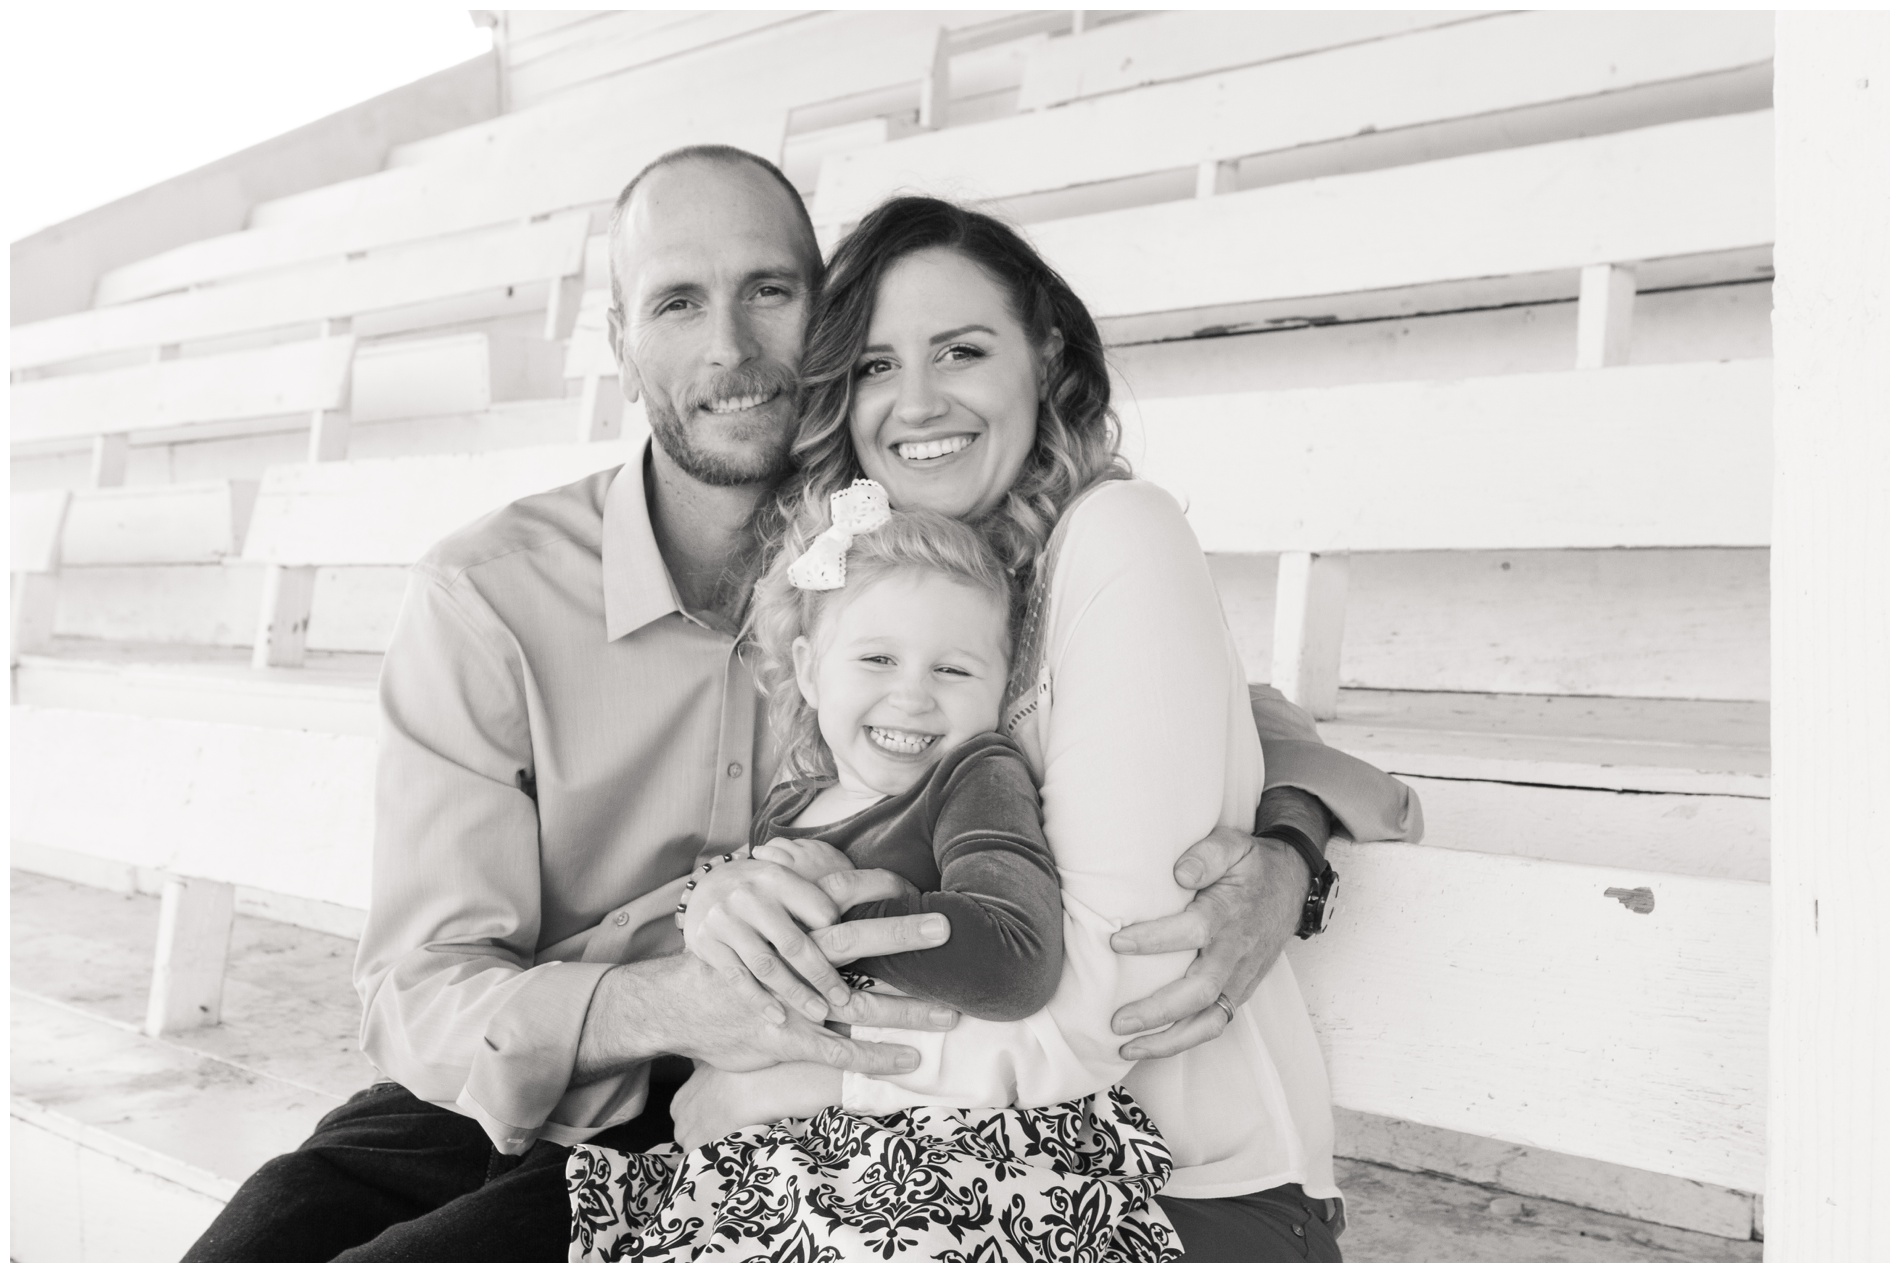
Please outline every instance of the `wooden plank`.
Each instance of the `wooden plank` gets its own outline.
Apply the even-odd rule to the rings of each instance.
[[[1753,361],[1498,377],[1441,384],[1404,382],[1265,394],[1225,395],[1147,403],[1131,426],[1128,450],[1139,472],[1182,498],[1203,547],[1209,552],[1758,545],[1768,543],[1770,365]]]
[[[1018,109],[1035,111],[1080,98],[1343,46],[1482,16],[1468,12],[1263,12],[1226,11],[1165,13],[1136,19],[1050,43],[1027,67]]]
[[[641,25],[636,14],[615,14],[588,32],[588,37],[538,54],[530,48],[511,52],[509,74],[511,100],[517,108],[531,105],[591,81],[676,58],[700,61],[726,54],[735,41],[770,39],[773,34],[808,14],[798,10],[760,12],[706,10],[685,13],[657,30]]]
[[[68,513],[71,492],[65,490],[13,491],[9,499],[10,536],[10,573],[45,573],[57,570],[64,523]]]
[[[589,223],[586,214],[572,213],[535,223],[434,240],[382,254],[46,320],[11,329],[14,368],[42,366],[115,351],[203,339],[294,324],[341,318],[438,299],[487,292],[579,273]]]
[[[12,833],[21,842],[358,908],[367,906],[373,810],[374,738],[18,706],[12,708]]]
[[[1772,58],[1772,14],[1634,13],[1514,13],[1107,97],[938,133],[917,135],[828,157],[820,174],[813,216],[821,222],[851,220],[898,189],[932,191],[963,200],[1004,199],[1533,106],[1579,99],[1764,63]],[[1174,17],[1231,21],[1240,15],[1182,15],[1129,24],[1130,32]]]
[[[235,555],[241,547],[259,484],[253,480],[236,479],[227,481],[192,482],[160,487],[123,487],[75,493],[67,519],[62,546],[63,561],[67,566],[150,565],[218,562]]]
[[[1278,301],[1558,271],[1606,261],[1628,263],[1762,248],[1773,241],[1773,131],[1770,113],[1760,112],[1491,153],[1036,224],[1027,233],[1117,339],[1115,318],[1186,310],[1174,331],[1195,332],[1203,314]]]
[[[245,560],[290,565],[404,565],[414,562],[446,534],[518,498],[559,486],[625,462],[643,438],[589,445],[523,448],[475,455],[432,456],[270,468],[265,475],[244,552]]]
[[[1412,845],[1378,844],[1334,848],[1345,894],[1330,932],[1288,950],[1324,1048],[1337,1105],[1751,1192],[1762,1188],[1766,1078],[1767,887],[1758,883],[1549,862]]]
[[[340,408],[347,404],[354,339],[348,335],[204,357],[168,360],[97,373],[19,381],[10,386],[11,436],[15,444],[199,423],[264,418]]]

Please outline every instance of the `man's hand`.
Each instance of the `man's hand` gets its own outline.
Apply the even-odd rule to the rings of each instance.
[[[571,1083],[584,1084],[660,1054],[685,1055],[722,1069],[744,1071],[788,1061],[806,1061],[871,1074],[905,1073],[920,1063],[914,1048],[849,1039],[795,1014],[778,1024],[761,1021],[754,995],[763,995],[756,986],[740,987],[689,954],[619,966],[603,977],[589,1006]],[[949,938],[949,924],[943,915],[927,914],[850,921],[811,933],[811,940],[830,963],[837,966],[864,957],[937,947]],[[955,1010],[930,1001],[859,991],[830,1010],[830,1019],[855,1024],[947,1031],[958,1020]],[[833,896],[841,907],[856,903],[850,889],[875,887],[876,879],[854,883],[846,877],[832,876],[841,882]]]
[[[841,1071],[812,1063],[789,1063],[737,1074],[701,1064],[675,1095],[671,1107],[676,1142],[687,1151],[744,1127],[791,1117],[809,1117],[841,1099]]]
[[[1120,1048],[1122,1058],[1136,1061],[1175,1055],[1221,1034],[1228,1020],[1215,1001],[1223,991],[1234,1006],[1246,1002],[1298,927],[1311,873],[1297,850],[1279,841],[1257,840],[1241,831],[1221,828],[1185,852],[1173,870],[1179,885],[1200,890],[1180,914],[1128,926],[1110,938],[1117,952],[1147,954],[1191,950],[1199,951],[1183,978],[1116,1012],[1111,1025],[1117,1034],[1143,1034]]]

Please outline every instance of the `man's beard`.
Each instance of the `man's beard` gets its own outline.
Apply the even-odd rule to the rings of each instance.
[[[701,444],[673,404],[649,394],[645,412],[654,439],[681,470],[703,484],[726,487],[760,485],[778,480],[790,471],[790,424],[778,426],[769,446],[743,447],[734,454],[727,454]],[[723,375],[705,386],[695,386],[688,401],[695,404],[766,394],[777,394],[768,407],[776,413],[791,411],[795,383],[790,373],[781,368],[773,367]],[[775,426],[760,424],[760,433]]]

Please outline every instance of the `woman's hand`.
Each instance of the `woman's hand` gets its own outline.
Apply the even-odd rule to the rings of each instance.
[[[781,1002],[815,1022],[822,1022],[833,1008],[850,1003],[851,994],[824,951],[810,938],[809,931],[837,924],[845,907],[872,900],[902,896],[912,886],[889,871],[853,871],[848,862],[813,883],[788,866],[755,857],[725,863],[702,876],[690,894],[682,925],[687,949],[714,968],[772,1025],[787,1020]]]
[[[726,1072],[701,1064],[674,1097],[671,1107],[676,1142],[688,1151],[745,1126],[774,1122],[786,1117],[808,1117],[841,1100],[842,1071],[814,1063],[787,1063],[743,1073]]]

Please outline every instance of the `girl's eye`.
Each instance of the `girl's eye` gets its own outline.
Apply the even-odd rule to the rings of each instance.
[[[945,665],[934,669],[939,673],[961,678],[972,675],[967,670],[958,667]]]
[[[889,666],[894,664],[894,660],[890,656],[882,655],[869,655],[863,657],[861,661],[867,663],[879,666]]]

